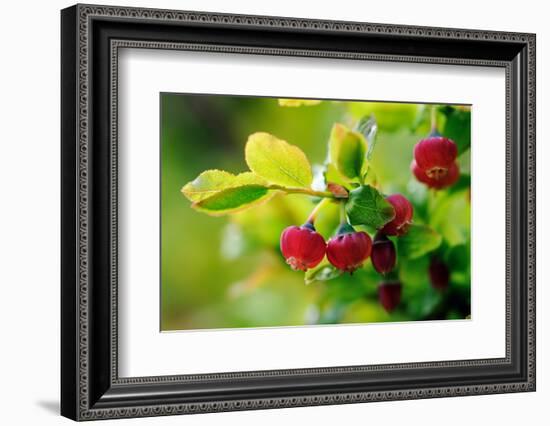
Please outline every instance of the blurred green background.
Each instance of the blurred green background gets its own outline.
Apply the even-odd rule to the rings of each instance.
[[[283,107],[271,98],[162,93],[161,99],[161,330],[278,326],[467,318],[470,312],[470,257],[469,148],[459,158],[462,178],[450,189],[436,192],[415,181],[410,172],[413,145],[430,131],[430,105],[420,104],[325,101],[313,106]],[[180,193],[181,187],[207,169],[220,169],[235,173],[247,170],[244,158],[244,146],[249,135],[259,131],[268,132],[301,148],[314,166],[314,174],[325,160],[329,135],[333,124],[339,122],[352,127],[364,116],[374,117],[379,128],[371,162],[377,184],[385,194],[400,192],[407,196],[415,206],[414,223],[427,223],[444,238],[436,251],[414,259],[398,258],[397,275],[403,286],[402,302],[390,315],[378,303],[377,286],[382,280],[368,261],[352,276],[346,275],[330,281],[304,284],[304,274],[290,270],[279,250],[279,235],[286,226],[303,224],[316,201],[300,195],[277,195],[267,203],[230,216],[212,217],[192,209],[188,200]],[[470,113],[468,106],[437,106],[438,126],[456,138],[466,138],[469,147]],[[429,283],[428,266],[433,255],[446,261],[451,273],[450,285],[446,291],[436,291]],[[317,229],[327,240],[338,223],[337,206],[331,206],[322,212],[316,224]]]

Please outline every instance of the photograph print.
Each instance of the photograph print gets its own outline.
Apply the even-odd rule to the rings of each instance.
[[[471,291],[470,254],[471,231],[470,152],[471,105],[254,97],[250,96],[160,93],[161,207],[161,331],[176,331],[374,323],[437,320],[470,320]]]

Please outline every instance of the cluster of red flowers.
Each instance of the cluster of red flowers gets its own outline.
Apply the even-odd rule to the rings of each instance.
[[[357,232],[351,225],[345,223],[340,226],[335,236],[326,243],[324,239],[315,229],[312,223],[308,222],[301,226],[290,226],[283,231],[280,242],[281,251],[287,262],[293,269],[305,271],[318,265],[326,255],[329,262],[336,268],[344,272],[352,273],[361,266],[370,256],[374,268],[381,274],[385,275],[392,271],[396,263],[396,253],[394,243],[386,236],[399,236],[405,234],[412,219],[413,213],[413,206],[403,195],[395,194],[386,198],[394,206],[395,217],[381,229],[377,233],[373,242],[370,236],[364,231]],[[398,282],[390,286],[383,283],[379,288],[380,301],[386,310],[391,311],[396,307],[400,299],[401,286]]]
[[[370,256],[374,270],[386,277],[394,268],[396,263],[396,252],[394,244],[387,236],[401,236],[406,234],[413,217],[413,206],[402,194],[393,194],[385,199],[393,206],[395,213],[394,218],[380,229],[375,236],[374,240],[364,231],[357,232],[352,226],[345,222],[340,226],[335,235],[326,243],[323,237],[317,232],[311,221],[301,226],[290,226],[283,231],[280,241],[280,248],[288,264],[295,270],[305,271],[318,265],[326,255],[329,262],[340,271],[352,273],[361,266]],[[433,135],[420,141],[414,148],[411,169],[417,179],[431,188],[440,189],[453,185],[459,177],[459,168],[456,162],[457,152],[456,144],[451,140],[438,135]],[[389,313],[400,303],[402,284],[398,281],[384,281],[378,285],[379,301]],[[442,290],[448,285],[449,272],[445,264],[437,259],[432,259],[429,271],[430,279],[434,288]]]

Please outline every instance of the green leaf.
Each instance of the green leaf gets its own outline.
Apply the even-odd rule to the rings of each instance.
[[[349,197],[345,207],[349,220],[352,225],[364,225],[379,229],[394,218],[395,214],[393,206],[374,188],[368,185],[357,187],[349,193]]]
[[[470,247],[469,243],[465,244],[461,244],[450,247],[447,253],[447,263],[451,266],[453,270],[458,271],[465,272],[463,271],[469,272],[470,262]]]
[[[289,187],[305,187],[309,188],[313,179],[311,166],[305,154],[298,147],[288,144],[287,142],[267,133],[259,132],[249,136],[245,149],[245,159],[250,169],[257,175],[265,179],[271,183]]]
[[[431,129],[431,110],[434,106],[427,104],[422,104],[418,106],[418,107],[415,119],[411,126],[411,132],[424,135],[429,133]]]
[[[471,136],[471,113],[469,109],[459,109],[455,107],[446,106],[441,111],[446,117],[446,118],[442,133],[446,137],[451,139],[456,143],[459,155],[461,154],[470,148]]]
[[[425,225],[419,225],[411,224],[406,234],[398,239],[398,250],[399,256],[403,256],[410,259],[416,259],[438,248],[442,241],[442,236],[431,228]]]
[[[249,207],[267,198],[270,194],[268,188],[258,185],[245,185],[243,186],[233,187],[222,190],[211,196],[195,202],[192,205],[193,208],[211,215],[220,215],[237,212]]]
[[[329,141],[329,155],[330,161],[345,178],[351,180],[360,178],[366,165],[367,142],[365,138],[361,133],[353,131],[341,124],[335,123],[332,129]]]
[[[191,201],[197,202],[210,197],[226,189],[247,185],[255,185],[264,186],[268,183],[263,179],[251,172],[242,173],[238,175],[234,175],[228,172],[220,170],[207,170],[199,175],[195,180],[186,184],[180,191]]]
[[[304,279],[306,286],[316,281],[326,281],[334,279],[338,277],[343,273],[328,262],[322,262],[314,268],[310,269],[305,272]]]
[[[440,194],[430,214],[430,225],[441,234],[445,241],[450,246],[467,243],[470,238],[471,226],[471,208],[467,189],[463,187],[463,190],[455,192],[449,192]]]
[[[441,292],[434,291],[431,287],[425,286],[423,290],[412,297],[408,297],[404,293],[403,299],[409,300],[406,307],[408,315],[412,316],[414,318],[425,319],[434,313],[438,306],[441,302],[442,296]]]

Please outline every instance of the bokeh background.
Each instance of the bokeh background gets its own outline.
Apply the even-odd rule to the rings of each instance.
[[[324,101],[314,106],[282,107],[272,98],[162,93],[161,102],[161,330],[253,327],[422,320],[465,319],[470,315],[470,149],[459,156],[461,179],[452,188],[436,192],[417,182],[410,172],[413,145],[429,133],[431,105],[398,103]],[[378,302],[377,286],[382,281],[369,262],[352,276],[346,275],[330,281],[304,284],[304,274],[290,270],[279,251],[279,235],[285,227],[304,222],[316,201],[300,195],[278,195],[267,203],[230,216],[212,217],[192,209],[188,200],[180,193],[181,187],[207,169],[220,169],[235,173],[248,170],[244,160],[244,146],[249,135],[259,131],[267,132],[298,146],[306,153],[315,170],[325,161],[330,130],[335,121],[351,126],[367,115],[377,121],[376,143],[371,162],[378,184],[384,193],[404,193],[415,206],[414,223],[428,224],[444,238],[441,246],[434,252],[413,260],[398,257],[397,275],[403,286],[402,299],[397,309],[388,314]],[[436,107],[439,129],[447,130],[454,138],[470,139],[470,109],[466,106],[440,106]],[[449,288],[439,292],[431,286],[427,269],[433,256],[444,259],[451,273]],[[337,206],[329,206],[320,216],[316,224],[317,229],[328,240],[338,222]]]

